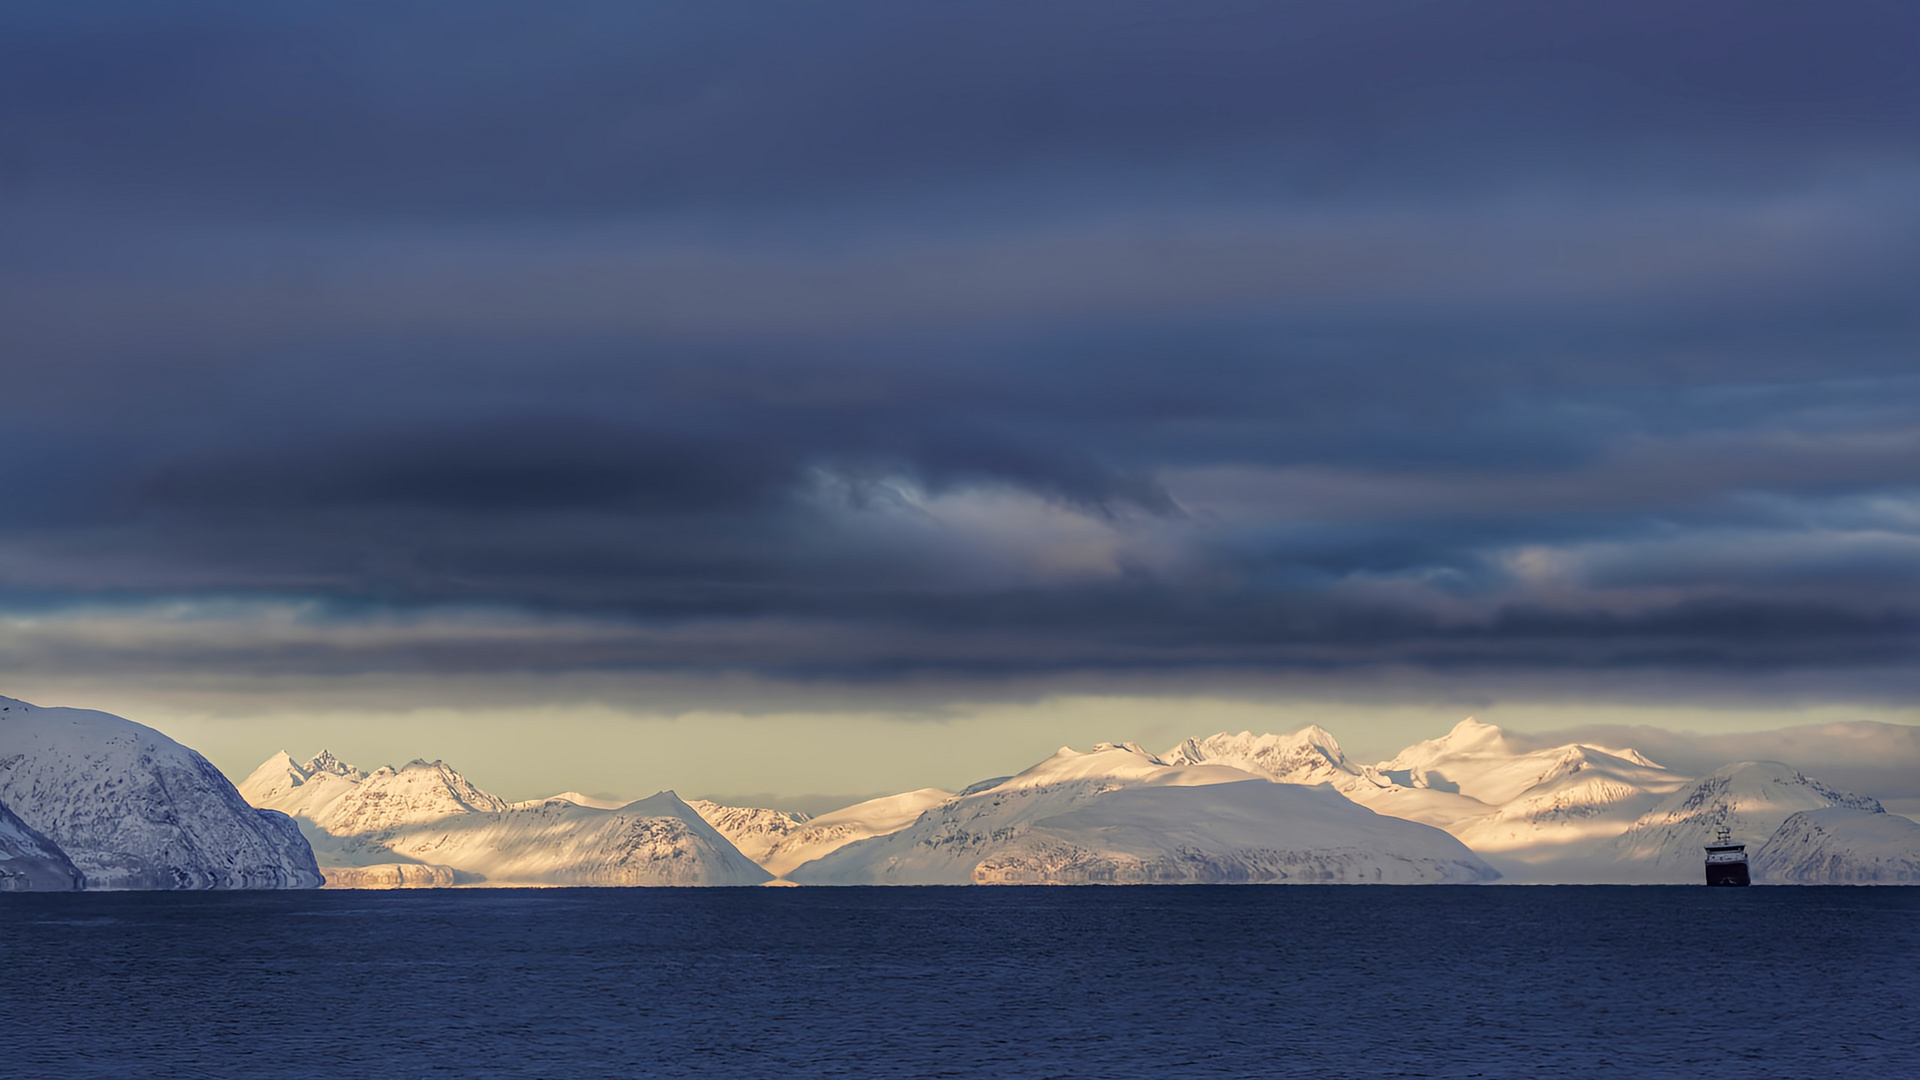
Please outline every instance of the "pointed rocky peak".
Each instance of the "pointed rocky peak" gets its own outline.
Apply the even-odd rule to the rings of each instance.
[[[236,786],[243,799],[254,805],[262,805],[306,784],[312,774],[295,763],[288,751],[282,750],[272,755]]]
[[[1161,756],[1170,763],[1183,764],[1188,764],[1198,762],[1204,753],[1203,745],[1200,739],[1190,736]]]
[[[630,803],[620,809],[634,816],[673,817],[689,823],[696,823],[703,828],[711,828],[693,807],[679,797],[674,789],[665,789],[645,798]]]
[[[299,767],[305,778],[324,773],[342,777],[352,780],[362,779],[365,775],[361,770],[338,759],[331,751],[324,749]]]
[[[455,769],[439,759],[432,762],[416,759],[400,770],[403,778],[408,772],[422,772],[443,787],[445,792],[464,809],[477,812],[490,813],[503,812],[510,807],[506,801],[474,785]]]

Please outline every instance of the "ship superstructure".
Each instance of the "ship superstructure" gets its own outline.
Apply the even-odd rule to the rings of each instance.
[[[1731,839],[1729,826],[1720,825],[1713,841],[1706,845],[1705,871],[1707,885],[1712,886],[1746,886],[1751,884],[1745,844]]]

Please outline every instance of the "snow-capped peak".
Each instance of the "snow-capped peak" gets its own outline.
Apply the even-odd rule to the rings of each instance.
[[[291,776],[277,769],[281,755],[276,755],[239,785],[242,794],[255,805],[268,806],[315,822],[332,831],[368,832],[460,814],[504,812],[509,803],[473,784],[445,762],[416,759],[400,768],[385,765],[368,773],[323,751]],[[350,813],[351,822],[340,817]]]
[[[300,767],[308,777],[321,772],[357,779],[365,775],[360,770],[339,760],[330,750],[323,750]]]
[[[1504,805],[1537,788],[1575,773],[1595,769],[1634,784],[1655,779],[1646,775],[1649,770],[1663,772],[1662,768],[1636,751],[1607,749],[1576,743],[1530,751],[1522,749],[1502,728],[1469,718],[1456,725],[1447,735],[1410,746],[1394,757],[1373,767],[1393,784],[1458,793],[1495,807]]]
[[[1094,744],[1091,753],[1102,753],[1110,751],[1121,751],[1132,754],[1154,764],[1167,764],[1158,756],[1153,754],[1136,742],[1118,742],[1102,741]],[[1062,751],[1071,753],[1071,747],[1061,747]]]
[[[995,791],[1042,787],[1080,780],[1147,781],[1157,784],[1190,785],[1219,783],[1254,778],[1252,773],[1220,764],[1176,765],[1165,761],[1134,743],[1103,742],[1084,752],[1064,746],[1047,759],[987,790]]]
[[[1235,735],[1221,733],[1203,738],[1189,738],[1162,756],[1168,764],[1213,764],[1234,767],[1278,782],[1302,784],[1322,783],[1356,775],[1359,771],[1349,762],[1333,735],[1315,724],[1290,733],[1254,735],[1248,730]]]
[[[577,794],[514,804],[476,786],[444,761],[417,759],[401,767],[383,766],[369,773],[336,761],[292,784],[278,754],[250,776],[241,789],[252,803],[293,814],[301,823],[328,873],[346,882],[391,878],[402,885],[409,869],[432,872],[433,883],[464,881],[539,884],[647,885],[756,884],[769,877],[670,790],[611,809],[594,806]]]
[[[1408,746],[1392,759],[1379,765],[1382,770],[1401,771],[1426,768],[1434,762],[1464,756],[1514,756],[1517,752],[1511,745],[1503,729],[1468,717],[1457,723],[1446,735]]]

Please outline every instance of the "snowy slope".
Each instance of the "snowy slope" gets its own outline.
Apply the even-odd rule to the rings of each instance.
[[[1492,858],[1510,877],[1530,881],[1605,881],[1611,872],[1613,841],[1663,798],[1689,781],[1635,751],[1578,743],[1528,750],[1499,728],[1468,717],[1442,737],[1415,744],[1389,760],[1362,770],[1365,777],[1386,787],[1346,787],[1349,796],[1382,813],[1398,814],[1444,828],[1477,852]],[[1423,800],[1410,798],[1409,791],[1427,792]]]
[[[770,810],[751,810],[698,801],[689,804],[764,869],[781,878],[797,867],[855,841],[900,830],[911,824],[925,811],[953,799],[951,792],[929,788],[868,800],[812,819]]]
[[[25,824],[4,805],[0,803],[0,892],[25,891],[70,891],[84,887],[83,876],[57,845]]]
[[[293,888],[316,887],[322,882],[312,854],[292,821],[281,813],[251,808],[219,771],[194,751],[145,726],[104,713],[66,708],[41,708],[0,697],[0,800],[22,821],[56,844],[82,873],[89,889]]]
[[[1636,751],[1578,743],[1535,749],[1527,748],[1498,727],[1468,718],[1440,737],[1420,742],[1373,766],[1348,759],[1330,734],[1314,726],[1288,735],[1219,735],[1185,741],[1166,756],[1170,760],[1231,765],[1285,783],[1324,783],[1375,812],[1444,829],[1514,879],[1529,881],[1605,881],[1618,875],[1614,843],[1621,834],[1690,778],[1668,770]]]
[[[1356,764],[1347,758],[1332,735],[1316,725],[1288,734],[1223,734],[1187,739],[1161,757],[1170,764],[1208,764],[1228,766],[1284,784],[1329,784],[1352,800],[1377,812],[1445,829],[1488,814],[1494,809],[1479,801],[1450,791],[1396,783],[1373,767]]]
[[[1883,810],[1874,799],[1835,790],[1779,762],[1744,762],[1725,766],[1704,778],[1680,788],[1649,811],[1613,842],[1623,880],[1686,883],[1701,879],[1704,846],[1724,824],[1734,840],[1746,843],[1751,855],[1790,818],[1801,811],[1839,807],[1877,814]]]
[[[270,758],[240,785],[249,801],[293,814],[310,837],[332,884],[377,887],[463,883],[503,885],[752,885],[769,877],[670,791],[609,810],[558,797],[513,805],[476,786],[444,762],[413,761],[401,768],[383,767],[367,773],[323,753],[301,766],[283,752]]]
[[[1530,751],[1517,748],[1502,729],[1468,718],[1442,737],[1413,745],[1389,761],[1370,766],[1349,761],[1331,734],[1315,726],[1287,735],[1222,734],[1186,741],[1164,756],[1170,762],[1203,762],[1233,766],[1287,784],[1329,784],[1348,798],[1377,812],[1445,829],[1477,852],[1498,852],[1520,862],[1592,857],[1686,778],[1669,772],[1636,752],[1576,744]]]
[[[1757,881],[1807,884],[1920,884],[1920,824],[1901,816],[1848,807],[1836,807],[1798,812],[1787,819],[1752,859],[1752,872]]]
[[[1685,784],[1688,779],[1652,764],[1630,750],[1623,753],[1575,744],[1524,756],[1531,772],[1539,768],[1535,781],[1484,817],[1461,823],[1453,833],[1478,851],[1565,856],[1577,849],[1596,850],[1599,843],[1617,837],[1662,799]]]
[[[1214,764],[1171,764],[1131,744],[1100,744],[1085,754],[1069,748],[999,784],[937,804],[899,831],[848,844],[787,874],[802,884],[922,884],[1377,881],[1486,881],[1496,874],[1463,846],[1439,830],[1374,814],[1330,790],[1274,783],[1239,769]]]
[[[1828,788],[1781,764],[1730,766],[1701,781],[1669,769],[1636,751],[1580,742],[1544,748],[1469,717],[1441,737],[1417,743],[1387,761],[1365,766],[1349,760],[1329,733],[1314,726],[1286,735],[1221,734],[1186,740],[1162,757],[1170,763],[1227,765],[1283,783],[1325,784],[1368,809],[1445,829],[1517,881],[1693,881],[1700,875],[1701,848],[1722,821],[1751,846],[1757,846],[1796,811],[1839,806],[1874,812],[1878,802]],[[1829,875],[1898,873],[1897,823],[1809,818],[1799,842],[1841,869],[1816,872],[1803,860],[1779,857],[1782,874]]]
[[[710,825],[728,839],[747,858],[764,867],[770,850],[785,840],[807,820],[806,816],[773,809],[729,806],[706,800],[691,800],[687,804]]]
[[[1573,744],[1528,752],[1517,748],[1501,728],[1468,718],[1456,725],[1446,736],[1416,744],[1374,767],[1397,784],[1457,792],[1494,807],[1509,805],[1524,795],[1568,775],[1584,770],[1600,770],[1630,781],[1666,782],[1674,778],[1662,767],[1633,750]]]

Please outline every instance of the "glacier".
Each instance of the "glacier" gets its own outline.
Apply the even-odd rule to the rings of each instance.
[[[288,815],[247,805],[230,781],[204,757],[151,728],[100,711],[43,707],[0,697],[0,801],[21,822],[57,847],[80,873],[88,890],[317,888],[323,880],[308,845]]]

